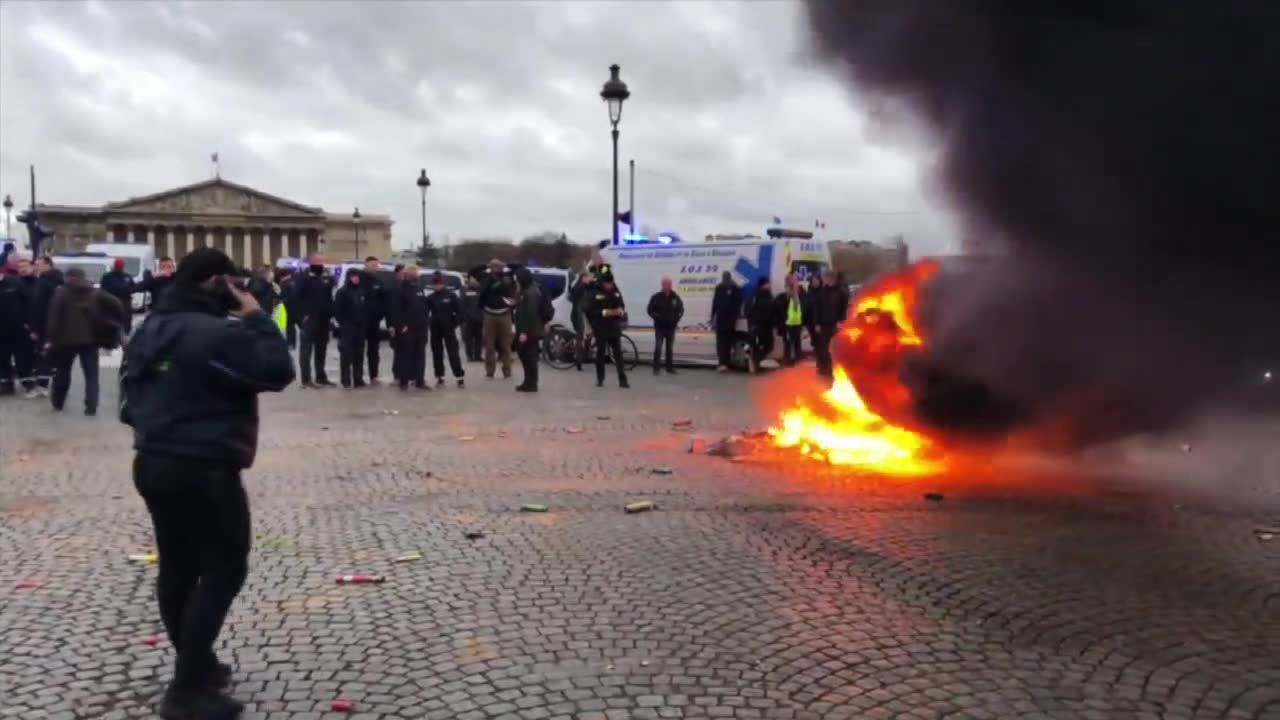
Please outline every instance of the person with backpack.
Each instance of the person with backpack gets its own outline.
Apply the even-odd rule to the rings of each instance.
[[[521,267],[515,273],[520,295],[514,310],[514,321],[518,344],[518,352],[524,375],[523,382],[514,389],[519,392],[538,392],[538,375],[539,351],[547,323],[543,321],[546,311],[543,305],[544,290],[534,281],[532,272],[527,268]]]
[[[443,386],[445,373],[444,356],[447,348],[449,364],[458,387],[465,387],[464,377],[465,373],[459,353],[457,331],[463,320],[461,301],[454,292],[447,287],[443,273],[436,271],[431,278],[432,293],[425,299],[430,317],[430,343],[437,388]]]
[[[51,404],[55,411],[62,411],[70,386],[72,365],[78,358],[85,381],[84,414],[88,416],[95,416],[99,398],[99,349],[119,347],[123,331],[125,308],[117,298],[92,286],[81,268],[71,268],[65,272],[65,284],[55,291],[49,309],[46,327],[44,351],[50,354],[54,371]]]

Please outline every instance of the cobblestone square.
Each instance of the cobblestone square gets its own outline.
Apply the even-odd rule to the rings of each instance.
[[[291,389],[263,399],[263,435],[257,465],[247,473],[256,539],[248,581],[223,631],[220,655],[237,667],[233,695],[249,704],[244,717],[274,720],[740,718],[1032,718],[1089,719],[1280,718],[1280,539],[1262,541],[1255,528],[1277,523],[1277,478],[1257,478],[1258,493],[1230,508],[1171,493],[1072,481],[859,478],[810,463],[733,462],[686,452],[691,435],[713,439],[763,423],[748,387],[763,381],[688,369],[673,379],[635,372],[632,389],[595,388],[589,373],[543,371],[543,392],[521,397],[471,364],[468,389],[404,394],[387,386],[352,392]],[[78,377],[65,413],[54,416],[43,401],[0,401],[0,717],[30,720],[150,717],[173,660],[152,600],[155,566],[128,558],[151,550],[151,525],[130,480],[130,434],[112,416],[115,371],[104,371],[103,411],[96,419],[80,416]],[[385,585],[337,585],[337,575],[385,574]],[[652,512],[625,514],[624,504],[654,501]],[[692,418],[692,431],[672,429],[676,417]],[[525,504],[546,504],[548,512],[520,512]],[[338,698],[353,703],[350,712],[331,709]]]

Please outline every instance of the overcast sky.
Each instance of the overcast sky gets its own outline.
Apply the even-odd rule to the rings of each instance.
[[[598,93],[615,61],[632,92],[621,122],[621,208],[627,205],[626,160],[637,160],[636,213],[641,222],[696,238],[709,232],[761,232],[776,214],[789,226],[810,228],[821,218],[829,237],[876,239],[903,232],[915,250],[942,251],[954,245],[947,214],[928,188],[926,151],[886,143],[887,129],[868,125],[862,101],[839,84],[833,72],[811,59],[802,7],[792,3],[461,2],[324,3],[296,1],[248,3],[0,2],[0,186],[20,207],[28,204],[27,165],[37,165],[40,201],[97,205],[209,178],[211,152],[219,152],[224,178],[331,211],[385,212],[393,216],[395,246],[407,246],[421,237],[417,171],[424,166],[431,180],[426,222],[434,240],[565,231],[578,242],[609,236],[611,158],[607,110]]]

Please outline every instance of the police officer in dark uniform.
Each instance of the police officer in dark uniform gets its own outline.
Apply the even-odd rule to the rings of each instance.
[[[363,272],[351,267],[346,273],[343,286],[336,294],[334,302],[334,314],[338,327],[338,336],[340,367],[340,383],[345,388],[357,388],[364,387],[364,347],[367,317],[366,298],[363,288],[365,278]]]
[[[461,301],[455,293],[446,286],[444,275],[438,271],[432,274],[431,283],[433,291],[427,299],[427,304],[430,315],[430,340],[435,377],[437,386],[444,386],[444,356],[446,348],[450,367],[459,387],[465,387],[464,378],[465,373],[459,354],[457,331],[463,320]]]
[[[757,289],[749,301],[746,313],[752,345],[752,360],[750,371],[754,373],[758,370],[762,361],[772,352],[774,345],[773,333],[776,310],[770,284],[769,277],[760,277],[757,282]]]
[[[406,391],[411,381],[418,389],[429,391],[425,378],[425,357],[429,323],[428,291],[419,284],[417,265],[411,265],[404,268],[393,308],[393,315],[397,345],[396,361],[399,365],[399,387]]]
[[[588,315],[596,340],[596,363],[597,386],[604,387],[606,353],[611,354],[617,369],[620,388],[628,388],[629,384],[625,372],[625,363],[620,342],[623,328],[626,324],[626,311],[623,296],[615,284],[611,269],[607,266],[602,266],[597,270],[598,288],[589,296]]]
[[[380,325],[387,316],[391,293],[383,284],[379,274],[382,267],[378,257],[370,256],[364,260],[364,274],[361,279],[366,317],[364,343],[366,355],[369,380],[371,384],[377,384],[380,366],[380,354],[382,335]]]
[[[330,332],[330,324],[333,312],[334,277],[325,270],[322,254],[312,255],[307,273],[295,279],[292,292],[299,317],[300,337],[298,358],[302,387],[323,387],[332,386],[325,369],[325,361]],[[314,355],[315,383],[312,383],[312,361]]]

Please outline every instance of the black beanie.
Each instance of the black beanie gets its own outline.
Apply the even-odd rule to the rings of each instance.
[[[174,279],[175,284],[184,286],[193,287],[212,277],[219,275],[234,275],[238,273],[234,264],[225,253],[215,248],[209,247],[202,247],[194,250],[183,257],[178,264]]]

